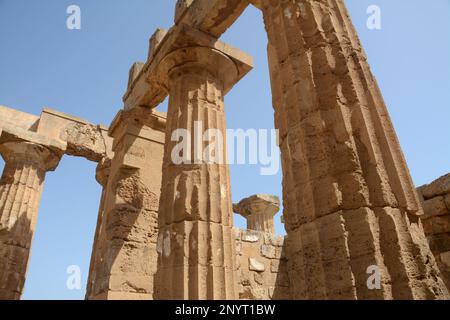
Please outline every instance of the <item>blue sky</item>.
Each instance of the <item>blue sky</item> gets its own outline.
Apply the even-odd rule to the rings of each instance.
[[[147,54],[148,39],[157,27],[169,28],[172,24],[173,10],[176,0],[68,0],[0,0],[0,104],[38,115],[45,106],[84,118],[94,123],[109,124],[122,105],[121,98],[126,87],[129,68],[134,61],[144,60]],[[346,2],[386,101],[416,185],[427,183],[450,171],[450,0],[346,0]],[[100,195],[100,187],[95,181],[95,164],[79,158],[65,157],[56,172],[48,174],[41,203],[24,299],[83,299]],[[266,52],[267,41],[260,12],[250,7],[231,29],[221,39],[251,54],[255,60],[255,69],[235,87],[226,98],[228,128],[257,129],[273,129],[273,115]],[[269,193],[281,196],[281,173],[275,176],[260,176],[258,166],[231,166],[232,191],[234,202],[254,193]],[[80,265],[83,279],[82,290],[71,291],[66,288],[66,268],[71,265]],[[81,30],[67,30],[66,25],[66,8],[72,4],[80,5],[82,11]],[[375,4],[381,8],[382,30],[370,30],[366,28],[367,6]],[[277,222],[277,232],[283,234],[283,226]],[[243,227],[243,219],[236,218],[236,224]],[[4,164],[0,159],[0,170]]]

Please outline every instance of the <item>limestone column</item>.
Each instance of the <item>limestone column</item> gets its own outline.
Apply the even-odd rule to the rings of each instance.
[[[345,7],[343,0],[261,0],[254,3],[262,9],[269,40],[268,48],[276,126],[280,131],[280,146],[282,154],[284,215],[288,236],[289,269],[294,299],[437,299],[449,297],[425,238],[419,217],[422,213],[398,140],[378,86],[370,70],[367,60]],[[371,290],[367,284],[371,265],[379,269],[381,276],[381,288]]]
[[[279,198],[275,196],[259,194],[242,200],[237,204],[233,204],[233,211],[242,216],[247,220],[247,229],[252,230],[275,234],[274,216],[279,212]]]
[[[236,299],[234,275],[234,247],[232,229],[232,206],[230,188],[229,168],[225,162],[226,156],[226,147],[224,101],[224,93],[230,89],[230,78],[237,82],[237,72],[233,61],[218,50],[204,47],[191,47],[177,50],[168,55],[162,63],[162,74],[168,73],[167,85],[170,95],[163,167],[163,183],[160,204],[158,250],[159,254],[158,269],[158,299]],[[217,141],[214,162],[202,157],[202,153],[212,141]],[[187,132],[189,141],[183,151],[175,152],[179,135]],[[211,129],[217,132],[212,140],[203,141],[203,134]],[[180,164],[172,157],[173,152],[187,160]],[[218,135],[223,138],[222,144],[218,140]],[[196,132],[195,125],[202,127]]]
[[[32,241],[38,213],[38,209],[45,177],[47,171],[54,170],[59,162],[60,157],[44,146],[33,143],[19,141],[17,142],[7,142],[0,144],[0,152],[5,162],[5,166],[0,182],[0,300],[19,300],[22,294],[26,276]]]

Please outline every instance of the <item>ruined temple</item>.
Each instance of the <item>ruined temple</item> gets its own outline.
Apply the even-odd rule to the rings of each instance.
[[[39,202],[47,172],[56,170],[62,156],[79,156],[98,163],[96,178],[102,189],[86,294],[87,299],[449,299],[450,276],[450,177],[446,176],[416,191],[386,107],[343,0],[179,0],[176,6],[174,24],[169,30],[158,29],[151,38],[147,61],[132,63],[122,108],[108,128],[47,108],[38,116],[0,106],[0,153],[6,163],[0,182],[0,299],[20,299],[24,286]],[[279,211],[280,199],[269,195],[256,195],[232,204],[228,164],[212,163],[174,164],[170,156],[175,144],[170,138],[174,130],[192,128],[195,121],[202,121],[205,129],[226,130],[224,97],[253,67],[252,57],[218,39],[250,4],[262,11],[268,38],[268,54],[276,128],[279,135],[283,174],[283,218],[287,237],[274,235],[274,215]],[[380,273],[380,286],[375,290],[367,285],[370,266],[376,266]],[[233,226],[233,212],[247,218],[248,230],[240,230]],[[169,105],[167,114],[154,110],[168,95]]]

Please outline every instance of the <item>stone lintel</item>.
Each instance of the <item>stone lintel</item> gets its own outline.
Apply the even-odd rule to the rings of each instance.
[[[219,38],[238,18],[243,12],[249,4],[249,0],[181,0],[177,2],[177,6],[175,12],[175,23],[179,24],[183,23],[200,30],[213,36]]]
[[[86,120],[45,107],[41,113],[40,117],[6,107],[0,106],[0,131],[5,131],[9,132],[9,136],[15,136],[24,140],[51,147],[54,144],[58,148],[63,150],[65,154],[82,157],[92,161],[98,162],[105,156],[112,157],[112,140],[107,134],[108,128],[102,125],[95,125]]]
[[[132,109],[119,111],[111,123],[108,133],[110,137],[114,138],[113,146],[113,150],[115,150],[122,137],[129,134],[145,139],[154,141],[158,143],[164,144],[165,140],[166,116],[165,112],[159,112],[155,110],[148,110],[141,107],[137,107]],[[134,120],[130,119],[134,118]]]

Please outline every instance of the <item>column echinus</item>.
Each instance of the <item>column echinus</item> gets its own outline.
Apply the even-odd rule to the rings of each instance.
[[[269,40],[268,49],[276,127],[280,130],[280,146],[282,154],[284,214],[289,242],[289,268],[292,292],[295,299],[434,299],[449,298],[427,243],[419,217],[422,212],[401,148],[376,81],[370,70],[365,54],[342,0],[261,0],[253,2],[262,10]],[[382,280],[378,290],[367,284],[370,276],[378,270]]]
[[[174,42],[174,49],[160,62],[158,74],[160,83],[167,88],[170,98],[167,119],[166,141],[163,165],[163,178],[160,204],[158,250],[159,254],[157,278],[158,299],[236,299],[234,273],[234,250],[232,228],[232,208],[228,165],[222,160],[226,159],[226,151],[224,95],[251,69],[253,59],[242,52],[214,39],[203,33],[182,26]],[[193,139],[182,152],[176,148],[184,131]],[[202,157],[202,148],[208,155],[207,148],[215,143],[216,149],[210,155],[215,158]],[[196,125],[200,128],[197,138],[194,133]],[[205,135],[211,139],[204,140]]]
[[[0,182],[0,300],[20,300],[23,291],[27,270],[34,230],[37,219],[39,205],[46,172],[55,170],[66,146],[58,141],[51,140],[36,134],[12,126],[8,128],[3,127],[0,137],[0,152],[5,162],[4,170]]]

